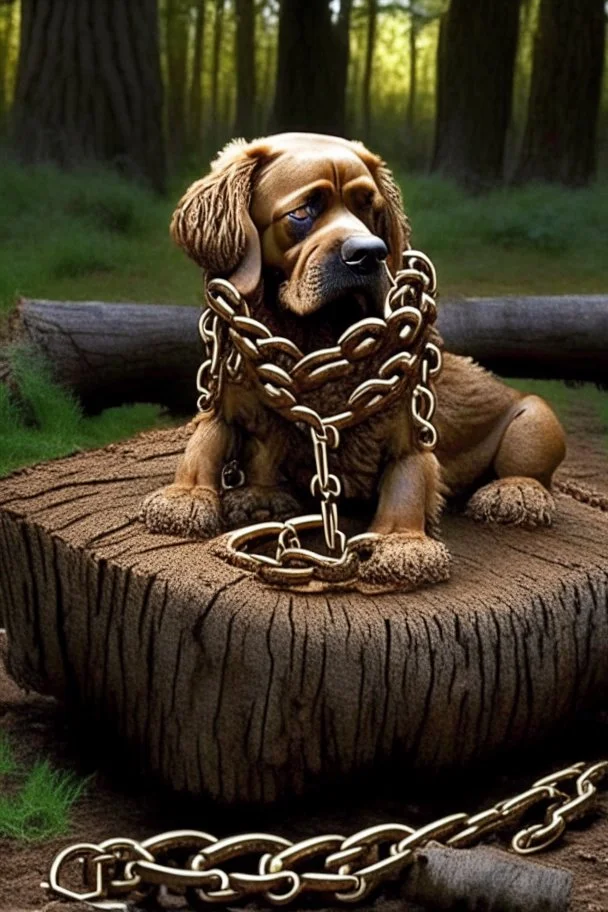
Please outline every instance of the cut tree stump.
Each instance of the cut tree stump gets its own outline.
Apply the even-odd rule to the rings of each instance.
[[[125,747],[135,767],[153,772],[174,789],[227,801],[271,801],[389,759],[400,768],[435,770],[467,766],[547,734],[583,708],[605,704],[608,691],[608,519],[605,495],[593,507],[557,490],[558,519],[553,529],[539,531],[479,526],[458,514],[445,516],[441,527],[453,557],[452,581],[412,593],[366,596],[351,593],[305,594],[271,589],[211,554],[209,544],[148,533],[136,518],[143,496],[171,480],[190,428],[145,434],[129,442],[23,470],[0,483],[0,609],[8,630],[8,670],[21,685],[59,698]],[[589,469],[573,464],[567,472],[579,481]]]
[[[194,379],[203,354],[197,328],[200,310],[192,307],[92,302],[68,302],[20,299],[9,318],[8,341],[27,344],[45,356],[52,367],[56,381],[74,391],[88,412],[127,402],[145,401],[163,404],[183,414],[193,413],[196,402]],[[438,326],[449,351],[471,356],[482,365],[505,376],[571,379],[608,386],[608,295],[440,299]],[[9,362],[0,358],[0,381],[11,382]]]

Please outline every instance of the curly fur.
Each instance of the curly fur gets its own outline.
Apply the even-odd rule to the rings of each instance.
[[[257,165],[257,159],[242,155],[243,145],[233,142],[218,156],[209,175],[191,185],[179,202],[171,222],[171,236],[211,277],[229,275],[243,258],[247,243],[246,221],[249,217],[249,205],[251,197],[253,174]],[[222,217],[218,222],[217,213],[222,212]]]

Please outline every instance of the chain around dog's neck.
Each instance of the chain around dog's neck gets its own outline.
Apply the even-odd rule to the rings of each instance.
[[[262,402],[290,421],[309,429],[313,448],[316,471],[310,482],[311,493],[320,500],[320,513],[295,517],[291,520],[258,523],[232,532],[227,539],[228,554],[235,563],[255,572],[267,582],[284,586],[305,584],[314,578],[326,582],[346,582],[356,577],[358,562],[355,546],[375,537],[371,532],[348,539],[339,528],[337,501],[343,488],[340,479],[329,471],[328,450],[338,450],[341,430],[369,418],[404,393],[410,386],[410,411],[415,433],[415,446],[432,452],[438,440],[433,422],[436,400],[430,381],[441,371],[441,350],[428,338],[436,317],[436,272],[431,262],[422,252],[409,250],[404,253],[405,266],[393,277],[387,269],[391,284],[384,302],[383,317],[367,317],[349,326],[334,346],[303,354],[291,339],[275,335],[261,320],[252,318],[246,301],[228,280],[212,279],[206,287],[206,303],[198,323],[206,356],[197,373],[198,409],[204,413],[214,413],[219,409],[225,380],[236,383],[244,381],[246,365]],[[347,378],[358,364],[386,350],[375,376],[358,384],[348,397],[343,410],[325,416],[302,401],[303,396],[330,381]],[[322,527],[328,554],[324,554],[302,547],[298,533]],[[223,487],[228,488],[245,483],[244,472],[232,461],[223,468]],[[255,539],[276,537],[276,556],[249,552],[246,547]]]

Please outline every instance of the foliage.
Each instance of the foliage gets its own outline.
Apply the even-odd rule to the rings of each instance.
[[[47,761],[39,760],[30,769],[25,769],[18,764],[8,739],[0,734],[0,838],[5,837],[27,841],[36,841],[48,839],[68,831],[70,809],[83,793],[87,781],[70,772],[55,770]]]
[[[518,294],[601,293],[608,285],[605,251],[608,240],[608,223],[604,201],[608,188],[605,184],[583,190],[569,190],[552,185],[530,185],[520,188],[502,188],[474,198],[453,184],[436,177],[412,179],[399,174],[406,208],[412,221],[414,244],[429,253],[438,267],[440,289],[444,295],[456,293],[467,295],[502,293]]]
[[[435,112],[436,70],[440,17],[448,5],[448,0],[378,0],[379,18],[373,58],[372,98],[374,111],[373,145],[386,155],[399,155],[420,166],[428,159],[432,141]],[[219,28],[218,83],[219,107],[216,120],[211,123],[215,27],[217,0],[158,0],[162,62],[167,100],[173,89],[167,61],[172,32],[171,17],[186,17],[186,72],[187,94],[196,80],[201,86],[201,113],[204,120],[202,142],[189,150],[190,162],[199,164],[232,135],[234,127],[236,83],[234,3],[228,3]],[[255,108],[256,134],[265,134],[275,89],[278,30],[278,0],[255,0],[256,22],[254,40],[257,80],[257,94]],[[525,0],[521,4],[520,26],[511,135],[508,142],[507,159],[512,162],[517,156],[526,114],[535,34],[538,18],[539,0]],[[348,87],[349,135],[361,136],[361,99],[369,0],[353,0],[350,33],[350,59]],[[9,110],[13,96],[19,46],[19,3],[0,4],[0,132],[4,113]],[[411,89],[409,60],[410,48],[409,36],[412,28],[416,34],[416,114],[413,135],[405,127],[407,106]],[[202,69],[197,75],[193,71],[193,48],[197,9],[203,8],[204,14]],[[605,67],[603,115],[600,122],[599,146],[604,160],[608,149],[608,67]],[[328,0],[335,18],[343,0]]]
[[[169,240],[168,227],[173,206],[169,199],[161,199],[112,172],[103,170],[84,170],[65,173],[50,165],[25,168],[0,151],[0,312],[7,309],[19,294],[44,297],[123,300],[132,298],[151,301],[172,299],[176,283],[180,287],[178,298],[192,304],[198,303],[200,285],[184,267],[183,257]],[[185,274],[189,280],[187,291],[182,278]]]
[[[186,185],[206,170],[207,164],[176,180],[169,199],[158,198],[115,174],[100,170],[63,173],[49,165],[26,169],[5,157],[0,163],[0,312],[8,312],[17,295],[58,299],[160,302],[199,305],[201,297],[200,273],[168,239],[168,226],[173,206]],[[437,263],[442,295],[461,294],[602,292],[608,284],[608,262],[604,254],[608,241],[608,221],[605,214],[606,185],[575,191],[545,185],[499,191],[473,198],[448,181],[401,172],[398,176],[414,232],[414,243],[428,252]]]
[[[18,402],[9,392],[6,386],[0,384],[0,438],[2,442],[0,453],[0,477],[18,468],[40,461],[61,457],[80,450],[102,446],[110,442],[127,438],[150,427],[164,426],[169,423],[159,406],[142,404],[107,409],[97,416],[84,417],[77,401],[68,393],[53,383],[49,369],[44,363],[29,356],[26,351],[15,349],[10,354],[11,367],[19,390]],[[0,770],[3,756],[0,752]]]

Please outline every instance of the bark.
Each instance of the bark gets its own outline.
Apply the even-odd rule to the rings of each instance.
[[[538,29],[535,40],[533,70],[526,126],[516,178],[521,181],[544,180],[576,186],[587,184],[595,175],[597,155],[597,130],[600,106],[605,45],[604,0],[541,0]]]
[[[353,0],[341,0],[338,19],[334,27],[335,37],[334,72],[336,104],[334,110],[336,134],[346,135],[347,131],[346,102],[350,53],[350,28]]]
[[[224,16],[225,0],[215,0],[215,10],[213,30],[213,40],[211,69],[211,131],[215,140],[219,133],[219,125],[218,121],[219,113],[219,98],[221,67],[220,57],[221,53],[223,36],[223,20]]]
[[[377,25],[378,7],[377,0],[367,0],[367,33],[365,63],[364,67],[362,89],[362,103],[363,133],[366,142],[370,142],[372,126],[371,95],[371,91],[373,72],[373,59]]]
[[[192,427],[143,435],[129,442],[28,469],[0,482],[0,611],[8,631],[8,669],[21,685],[55,696],[82,714],[116,752],[126,752],[139,773],[152,772],[173,789],[225,801],[270,802],[387,762],[402,776],[415,768],[430,772],[487,762],[492,755],[526,746],[607,697],[608,514],[557,492],[559,522],[550,530],[531,532],[516,528],[483,528],[455,513],[444,518],[441,529],[455,562],[451,582],[408,594],[361,596],[351,593],[317,594],[270,590],[211,553],[214,545],[148,533],[136,519],[143,496],[170,481]]]
[[[203,139],[202,129],[203,115],[203,105],[202,84],[204,60],[203,59],[206,4],[205,0],[198,0],[195,10],[195,19],[192,66],[189,96],[189,145],[191,150],[196,153],[200,152]]]
[[[31,346],[44,355],[52,366],[57,381],[77,394],[88,411],[96,412],[109,406],[129,401],[158,402],[184,414],[192,414],[197,406],[193,383],[202,355],[197,329],[199,312],[197,308],[153,305],[43,302],[22,301],[11,319],[13,341]],[[7,366],[0,360],[0,379],[11,382]]]
[[[186,91],[187,83],[190,5],[184,0],[168,0],[166,8],[167,95],[167,131],[169,156],[173,170],[177,169],[184,158],[186,147],[187,119],[186,110]]]
[[[415,117],[417,86],[417,26],[415,14],[410,11],[409,52],[409,93],[406,114],[406,125],[409,141],[412,139],[415,127]]]
[[[256,132],[259,136],[265,131],[269,117],[269,108],[273,101],[273,81],[276,70],[276,51],[272,28],[262,20],[262,46],[264,50],[262,70],[262,83],[261,90],[258,94]]]
[[[235,10],[236,16],[236,28],[235,45],[237,85],[236,90],[236,114],[234,131],[239,137],[252,138],[255,130],[256,80],[255,49],[255,13],[254,0],[236,0]]]
[[[163,191],[165,180],[165,164],[162,122],[162,97],[156,0],[105,0],[23,0],[21,7],[21,37],[14,112],[14,135],[17,151],[25,161],[52,160],[64,165],[93,161],[111,164]]]
[[[432,168],[474,189],[479,189],[496,183],[502,179],[506,135],[510,119],[518,30],[520,0],[498,3],[493,0],[453,0],[442,21],[438,57],[436,134]]]
[[[0,132],[4,134],[9,107],[9,91],[8,70],[16,18],[16,3],[10,1],[4,8],[0,5],[0,11],[4,20],[4,24],[0,39]]]
[[[275,99],[269,127],[270,132],[295,131],[308,131],[334,134],[338,132],[335,112],[336,106],[336,84],[333,78],[335,47],[335,34],[332,27],[328,0],[281,0],[279,23],[276,87]]]
[[[10,320],[10,340],[31,346],[52,364],[56,380],[77,393],[86,410],[94,412],[111,405],[135,401],[158,402],[186,415],[195,409],[194,379],[202,356],[197,327],[199,312],[198,308],[154,305],[21,300]],[[608,297],[594,296],[489,299],[484,298],[442,302],[438,326],[449,351],[470,356],[503,376],[556,378],[588,381],[608,388],[608,363],[605,354],[608,343]],[[10,381],[9,367],[0,360],[0,380]]]

